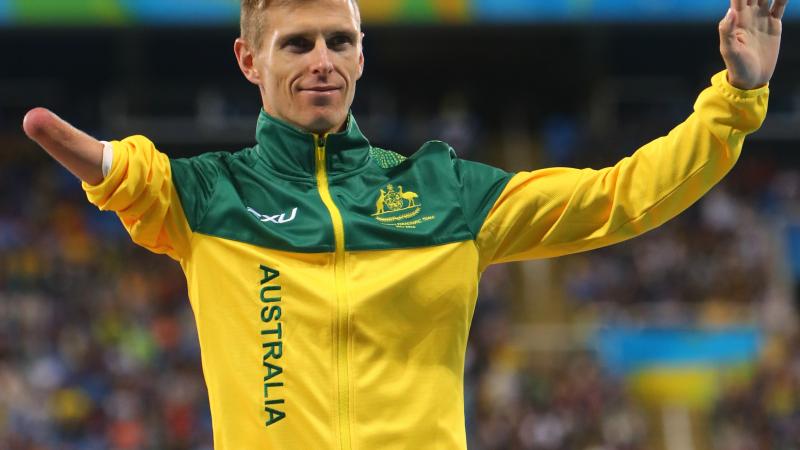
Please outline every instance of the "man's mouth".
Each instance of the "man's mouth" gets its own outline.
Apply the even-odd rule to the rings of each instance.
[[[315,86],[306,88],[302,88],[301,91],[308,91],[312,92],[325,93],[329,92],[338,91],[340,88],[336,86],[329,85],[325,85],[323,86]]]

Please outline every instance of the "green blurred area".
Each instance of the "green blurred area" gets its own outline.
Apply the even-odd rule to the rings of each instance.
[[[87,24],[95,24],[99,23],[112,25],[125,23],[130,20],[119,0],[12,0],[10,7],[11,16],[15,18],[15,22],[26,25],[49,24],[57,23],[66,25]]]
[[[239,0],[167,0],[163,3],[151,0],[0,0],[0,24],[29,25],[119,25],[150,22],[200,23],[235,24],[238,17]],[[467,21],[470,16],[470,0],[359,0],[364,23],[439,22]]]

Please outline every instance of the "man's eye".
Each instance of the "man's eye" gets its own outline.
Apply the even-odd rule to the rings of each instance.
[[[301,38],[293,38],[286,41],[285,46],[294,51],[303,52],[311,50],[313,46],[309,40]]]
[[[340,48],[352,43],[352,39],[348,36],[342,35],[334,36],[328,40],[328,47],[333,49]]]

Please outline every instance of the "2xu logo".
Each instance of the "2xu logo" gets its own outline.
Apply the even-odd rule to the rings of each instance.
[[[277,215],[269,215],[261,214],[252,208],[248,207],[247,210],[251,213],[258,219],[263,223],[270,222],[274,223],[281,224],[293,221],[295,219],[298,208],[294,207],[289,218],[286,218],[286,213],[282,213]]]

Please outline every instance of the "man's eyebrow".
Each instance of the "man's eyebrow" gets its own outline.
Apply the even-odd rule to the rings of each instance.
[[[324,33],[326,37],[338,36],[343,35],[351,38],[355,38],[358,36],[358,32],[356,30],[348,29],[334,29],[327,31]]]
[[[316,31],[292,31],[294,32],[289,32],[284,35],[278,37],[277,42],[282,45],[294,39],[312,39],[316,35]],[[342,28],[336,28],[334,29],[324,30],[323,33],[326,39],[335,36],[340,36],[344,35],[354,40],[358,37],[358,31],[352,29]]]
[[[314,34],[313,33],[305,32],[291,32],[284,35],[278,37],[277,42],[281,45],[283,45],[294,39],[307,39]]]

